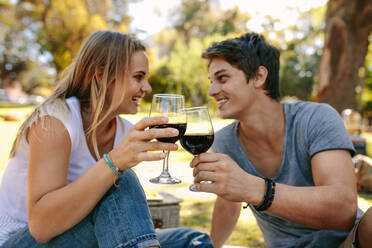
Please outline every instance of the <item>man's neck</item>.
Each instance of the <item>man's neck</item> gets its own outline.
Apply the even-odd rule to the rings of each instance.
[[[239,120],[239,136],[242,136],[242,138],[252,141],[257,140],[261,141],[270,142],[284,136],[285,128],[285,122],[284,107],[281,103],[271,100],[263,104],[257,104],[256,108],[251,109],[250,113],[245,114],[243,118]]]
[[[256,112],[250,113],[249,117],[242,120],[240,120],[238,132],[238,139],[243,150],[251,162],[258,172],[267,177],[274,177],[277,173],[281,165],[281,161],[283,149],[283,145],[285,133],[285,123],[284,108],[282,104],[277,102],[268,106],[260,105],[261,109],[256,109]]]

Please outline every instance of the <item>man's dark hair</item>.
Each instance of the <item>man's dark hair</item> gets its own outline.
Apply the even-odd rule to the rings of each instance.
[[[248,33],[239,37],[218,42],[213,43],[202,55],[202,58],[207,59],[210,61],[214,58],[222,58],[232,65],[243,71],[247,79],[247,81],[256,75],[259,66],[267,67],[268,73],[264,88],[267,95],[276,100],[280,100],[279,83],[279,60],[280,54],[279,50],[267,43],[265,41],[263,36],[256,33]]]

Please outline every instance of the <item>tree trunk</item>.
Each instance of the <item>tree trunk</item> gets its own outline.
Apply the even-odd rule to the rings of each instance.
[[[320,63],[320,67],[319,80],[317,86],[316,100],[319,102],[324,102],[329,104],[335,108],[339,112],[346,108],[357,108],[356,97],[356,88],[359,83],[359,68],[363,67],[369,43],[368,38],[372,30],[372,0],[329,0],[327,7],[325,35],[324,48]]]

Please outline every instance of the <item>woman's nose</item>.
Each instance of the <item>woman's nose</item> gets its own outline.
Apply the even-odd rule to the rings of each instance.
[[[152,88],[150,84],[147,79],[146,79],[144,83],[143,82],[142,91],[146,93],[150,93],[152,90]]]

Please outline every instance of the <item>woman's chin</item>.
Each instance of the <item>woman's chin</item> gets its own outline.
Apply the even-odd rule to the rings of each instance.
[[[138,112],[138,107],[136,106],[129,106],[125,107],[119,108],[119,114],[137,114]]]
[[[135,108],[131,109],[125,112],[127,113],[124,114],[137,114],[138,112],[138,108]]]

